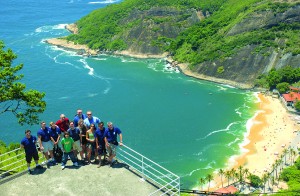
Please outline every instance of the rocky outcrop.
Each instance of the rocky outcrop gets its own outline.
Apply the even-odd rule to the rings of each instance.
[[[260,45],[248,45],[241,48],[236,48],[234,54],[230,57],[223,59],[218,59],[211,61],[204,62],[196,66],[196,68],[192,70],[197,76],[197,74],[202,76],[198,78],[206,79],[209,78],[209,80],[218,81],[220,80],[225,81],[227,80],[235,86],[242,87],[253,87],[255,81],[259,75],[269,72],[273,68],[279,69],[287,65],[294,67],[300,67],[300,55],[293,55],[284,51],[284,49],[268,47],[257,53],[256,49]],[[281,13],[275,13],[271,11],[262,11],[254,13],[245,18],[228,31],[227,36],[232,36],[261,28],[268,29],[275,25],[282,23],[300,23],[300,4],[299,6],[292,7]]]
[[[138,24],[121,35],[115,37],[115,39],[120,38],[125,41],[128,46],[127,51],[131,51],[132,53],[136,53],[152,55],[159,55],[163,53],[162,49],[159,42],[155,42],[152,40],[159,40],[160,37],[172,38],[176,38],[179,34],[187,28],[198,22],[204,18],[204,14],[200,11],[194,9],[190,9],[182,11],[177,10],[176,8],[166,7],[154,7],[146,11],[135,10],[131,12],[129,16],[123,19],[120,23],[132,23],[136,22]]]
[[[293,7],[282,13],[276,13],[272,10],[266,11],[255,12],[240,22],[238,23],[231,29],[230,30],[227,35],[231,36],[245,32],[254,30],[262,28],[266,28],[267,29],[279,24],[280,23],[300,23],[300,5]]]
[[[96,55],[98,54],[98,51],[87,48],[89,47],[85,45],[75,44],[75,43],[62,38],[53,38],[51,39],[45,40],[46,43],[57,46],[58,47],[69,49],[76,51],[77,51],[78,54],[87,56]]]
[[[210,62],[205,62],[196,68],[195,72],[201,74],[208,76],[236,82],[236,83],[245,85],[249,87],[254,85],[254,82],[260,74],[267,73],[272,67],[277,69],[287,65],[290,65],[294,67],[300,67],[300,55],[294,56],[290,54],[281,55],[282,52],[278,52],[271,48],[266,49],[259,53],[253,53],[256,47],[255,45],[251,45],[240,49],[236,54],[229,58],[222,60],[218,60]],[[221,66],[224,71],[222,72],[218,71]],[[272,54],[267,56],[263,54],[268,53]]]

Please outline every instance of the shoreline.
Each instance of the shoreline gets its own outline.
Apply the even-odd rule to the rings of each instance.
[[[258,93],[256,98],[258,98],[257,109],[253,117],[248,120],[247,125],[247,131],[245,135],[243,143],[240,145],[241,153],[238,155],[232,155],[227,162],[225,168],[221,168],[225,171],[229,170],[233,168],[237,170],[239,166],[241,166],[248,169],[250,173],[261,177],[265,173],[271,171],[273,165],[277,159],[279,159],[284,149],[292,145],[299,147],[300,143],[299,134],[300,125],[296,123],[294,116],[296,115],[289,113],[278,98]],[[215,190],[222,188],[221,179],[216,170],[214,173],[214,180],[211,188]],[[227,182],[223,176],[223,182],[224,186],[227,186]],[[284,188],[287,188],[285,184],[279,185]]]
[[[93,50],[88,47],[87,45],[75,44],[74,42],[68,41],[62,38],[53,38],[45,40],[46,43],[67,49],[76,50],[80,51],[80,54],[84,56],[96,56],[102,54],[100,53],[107,54],[118,55],[122,56],[126,56],[130,57],[143,59],[148,58],[157,58],[166,59],[166,62],[170,64],[171,66],[176,67],[180,70],[181,73],[187,76],[202,80],[204,80],[216,83],[233,86],[234,87],[245,90],[253,89],[253,85],[249,84],[245,84],[229,80],[214,77],[208,76],[194,72],[193,72],[189,69],[187,64],[182,63],[182,64],[178,63],[175,61],[170,57],[168,57],[168,53],[158,54],[157,55],[140,53],[133,52],[129,50],[117,51],[111,52],[102,52],[97,50]],[[73,24],[67,24],[64,28],[74,34],[78,34],[78,29],[76,25],[77,24],[71,23]]]

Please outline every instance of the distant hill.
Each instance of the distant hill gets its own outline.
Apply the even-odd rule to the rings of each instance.
[[[300,0],[209,0],[204,1],[194,0],[178,0],[174,1],[154,0],[125,0],[121,3],[110,5],[105,8],[94,11],[76,22],[78,33],[70,35],[67,39],[79,44],[85,44],[94,49],[107,52],[124,51],[134,54],[144,54],[157,55],[166,52],[178,63],[188,63],[190,71],[210,77],[233,81],[237,83],[254,86],[256,78],[263,73],[267,73],[272,68],[278,68],[288,65],[300,68]]]

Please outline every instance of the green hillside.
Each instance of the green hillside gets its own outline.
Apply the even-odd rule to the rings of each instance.
[[[162,54],[167,51],[177,63],[189,63],[189,69],[196,73],[252,86],[259,75],[268,73],[273,68],[278,69],[288,65],[299,68],[300,54],[300,0],[209,0],[204,1],[194,0],[175,0],[171,1],[155,0],[125,0],[121,3],[112,5],[94,11],[76,22],[78,29],[78,34],[69,35],[67,39],[79,44],[85,44],[94,49],[105,52],[124,51],[141,54]]]

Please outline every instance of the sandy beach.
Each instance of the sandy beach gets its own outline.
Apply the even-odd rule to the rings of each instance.
[[[250,143],[243,147],[249,151],[237,159],[237,165],[241,165],[246,168],[248,168],[251,173],[256,175],[261,176],[267,171],[271,171],[272,165],[279,157],[284,149],[285,148],[289,147],[291,143],[294,139],[300,127],[295,121],[292,114],[291,114],[284,108],[282,104],[278,98],[274,98],[270,96],[266,96],[262,94],[258,94],[259,101],[259,110],[257,115],[253,120],[253,124],[250,130],[250,133],[248,137]]]
[[[300,125],[295,122],[295,114],[289,113],[283,106],[279,99],[259,93],[257,96],[259,100],[258,107],[259,109],[254,118],[250,120],[252,125],[248,131],[248,135],[245,139],[250,142],[243,146],[245,152],[239,156],[236,157],[228,162],[228,167],[223,170],[229,170],[233,168],[237,169],[239,166],[243,166],[244,169],[247,168],[249,172],[258,176],[262,177],[263,174],[272,170],[272,166],[282,153],[284,149],[291,145],[295,145],[299,146],[299,137],[297,136]],[[213,184],[213,189],[221,188],[221,178],[216,173]],[[228,184],[223,179],[224,185]]]

